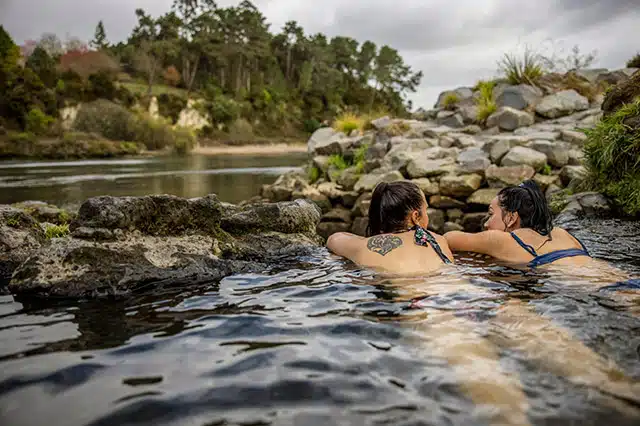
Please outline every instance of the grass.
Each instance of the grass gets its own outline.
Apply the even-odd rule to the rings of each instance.
[[[459,96],[455,93],[450,93],[445,96],[445,97],[443,101],[443,105],[444,109],[450,110],[451,109],[460,101]]]
[[[495,81],[479,81],[475,87],[479,92],[479,96],[476,101],[478,109],[476,120],[480,123],[485,123],[489,116],[496,112],[497,108],[493,93],[496,83]]]
[[[347,112],[337,116],[333,126],[335,130],[345,133],[346,135],[350,135],[353,130],[363,131],[367,120],[366,116],[359,116],[351,112]]]
[[[307,175],[308,180],[310,184],[317,182],[320,178],[322,174],[322,172],[319,168],[315,166],[311,166],[308,170]]]
[[[620,207],[624,213],[633,216],[640,215],[640,131],[624,122],[631,117],[640,117],[640,99],[636,99],[634,103],[626,104],[613,114],[601,120],[594,129],[585,131],[588,137],[584,146],[585,162],[588,172],[587,183],[591,189],[601,192],[613,199],[614,203]]]
[[[353,163],[356,168],[356,172],[361,175],[364,171],[365,161],[366,154],[369,147],[368,145],[363,145],[356,150],[354,154]]]
[[[539,172],[540,174],[548,176],[551,175],[552,171],[552,169],[550,165],[549,164],[545,164]]]
[[[347,169],[351,164],[340,154],[334,154],[329,157],[328,162],[329,167],[331,167],[332,166],[341,171]]]
[[[6,222],[8,227],[15,227],[19,226],[20,222],[18,219],[11,217],[13,218],[8,218]]]
[[[169,86],[161,84],[154,84],[152,88],[152,96],[159,96],[163,94],[170,94],[182,97],[186,99],[187,95],[187,91],[184,89]],[[146,96],[148,88],[148,86],[146,83],[134,82],[120,82],[119,85],[127,89],[134,94],[140,96]]]
[[[498,63],[499,68],[510,84],[514,85],[521,84],[526,84],[535,86],[538,80],[544,74],[543,62],[540,56],[535,52],[529,48],[525,48],[521,58],[515,53],[505,53],[503,57]]]
[[[365,161],[366,153],[370,145],[362,145],[355,150],[352,156],[346,157],[340,154],[335,154],[329,157],[328,161],[329,167],[333,167],[336,169],[333,173],[332,178],[336,178],[339,173],[344,170],[351,167],[355,167],[356,174],[360,175],[364,173]]]
[[[68,223],[63,225],[47,225],[45,231],[45,235],[47,239],[60,238],[67,236],[69,233],[69,227]]]

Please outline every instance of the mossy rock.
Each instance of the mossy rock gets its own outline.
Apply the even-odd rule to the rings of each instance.
[[[605,117],[615,112],[623,106],[623,105],[632,103],[636,98],[640,97],[640,71],[637,71],[629,78],[611,89],[606,95],[602,107]]]

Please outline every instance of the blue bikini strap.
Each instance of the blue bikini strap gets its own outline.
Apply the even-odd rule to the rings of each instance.
[[[569,231],[567,231],[570,235],[578,241],[584,251],[589,255],[589,252],[583,242],[577,237],[572,233]]]
[[[510,234],[518,244],[530,254],[535,257],[537,257],[538,256],[534,248],[531,246],[525,243],[513,232],[510,233]]]

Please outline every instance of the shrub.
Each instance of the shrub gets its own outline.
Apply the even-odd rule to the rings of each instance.
[[[317,130],[321,127],[321,124],[317,119],[313,118],[312,119],[308,119],[303,122],[303,125],[304,131],[310,134],[314,133]]]
[[[479,81],[474,88],[479,92],[479,96],[476,99],[476,104],[478,108],[476,120],[481,123],[486,122],[487,118],[497,110],[497,106],[493,94],[496,83],[495,81]]]
[[[237,141],[247,141],[253,139],[253,128],[251,124],[247,120],[242,118],[238,118],[229,125],[228,132],[231,139]]]
[[[178,128],[173,130],[174,138],[173,147],[174,145],[174,151],[178,154],[183,155],[189,152],[194,147],[196,140],[195,136],[189,129],[183,128]]]
[[[361,130],[364,128],[365,120],[363,117],[360,117],[350,112],[347,112],[342,114],[336,118],[333,126],[336,131],[342,132],[348,135],[354,130]]]
[[[181,80],[181,76],[177,69],[172,65],[167,68],[164,72],[163,77],[164,80],[167,85],[175,87],[179,84]]]
[[[26,131],[36,135],[41,135],[45,134],[50,127],[54,120],[53,118],[43,113],[39,108],[35,107],[30,110],[25,119],[25,129]]]
[[[90,103],[83,104],[78,112],[76,119],[74,123],[74,128],[79,131],[98,134],[108,139],[123,141],[135,141],[134,117],[132,113],[122,106],[106,100],[98,100]]]
[[[88,81],[88,90],[89,100],[102,99],[113,100],[116,96],[117,90],[115,84],[114,84],[112,75],[104,71],[100,71],[89,76]]]
[[[213,100],[205,103],[204,106],[205,111],[210,117],[213,123],[220,124],[228,124],[240,116],[240,109],[238,104],[234,101],[224,96],[218,96]]]
[[[45,230],[45,235],[47,239],[59,238],[63,238],[69,234],[69,225],[67,224],[59,225],[47,224]]]
[[[312,184],[318,181],[320,178],[322,174],[321,170],[315,166],[310,166],[312,167],[309,167],[307,175],[309,183]]]
[[[455,93],[448,93],[445,97],[443,101],[443,107],[448,110],[453,109],[455,106],[459,101],[459,96]]]
[[[588,184],[591,188],[611,197],[616,204],[626,213],[630,215],[640,214],[640,125],[640,97],[635,102],[624,105],[614,113],[602,119],[595,128],[586,131],[588,138],[584,147],[585,161],[588,172]]]
[[[132,107],[136,103],[136,98],[134,94],[124,86],[119,86],[116,90],[114,99],[120,103],[128,108]]]
[[[183,97],[174,94],[164,93],[157,96],[159,112],[163,117],[169,117],[174,124],[177,122],[181,112],[187,105],[187,99]]]
[[[552,169],[550,165],[549,164],[545,164],[539,171],[540,174],[549,176],[552,172]]]
[[[505,53],[503,57],[498,63],[500,71],[504,74],[509,83],[513,85],[521,84],[536,85],[537,80],[543,75],[543,62],[540,56],[531,49],[526,48],[521,58],[516,53]]]
[[[52,57],[41,47],[36,47],[32,54],[29,57],[25,65],[34,71],[34,72],[46,86],[50,87],[54,86],[57,80],[57,76],[56,63]]]
[[[338,154],[335,154],[330,156],[327,163],[329,167],[334,167],[339,170],[343,170],[347,168],[351,165],[342,155]]]
[[[364,172],[365,165],[365,161],[367,150],[368,152],[369,145],[365,144],[355,150],[353,160],[353,164],[356,168],[356,173],[360,174]]]
[[[640,68],[640,52],[638,53],[626,63],[626,66],[629,68]]]

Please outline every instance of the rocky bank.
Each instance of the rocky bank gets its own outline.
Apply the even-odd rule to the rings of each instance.
[[[314,173],[292,173],[282,176],[272,185],[264,186],[262,196],[253,201],[285,201],[303,198],[313,200],[324,213],[317,232],[325,238],[335,232],[346,231],[364,235],[372,190],[378,183],[408,179],[416,183],[424,192],[429,203],[430,228],[437,233],[455,230],[479,231],[489,203],[502,187],[518,184],[527,179],[535,179],[549,199],[562,194],[552,205],[559,210],[569,203],[574,210],[581,205],[565,198],[578,190],[585,175],[582,148],[587,138],[582,129],[593,128],[602,116],[602,83],[625,83],[635,73],[634,80],[640,73],[633,69],[616,71],[589,70],[548,77],[539,87],[499,84],[492,90],[497,109],[485,122],[477,122],[477,100],[480,94],[472,89],[465,87],[442,93],[434,109],[427,111],[421,110],[410,120],[384,117],[373,121],[370,130],[347,135],[327,127],[316,131],[308,141],[309,162],[308,170],[316,169]],[[560,83],[568,78],[586,91],[596,94],[591,101],[574,90],[564,88]],[[307,176],[315,174],[321,177],[312,183]],[[354,165],[339,169],[336,164]],[[609,204],[598,197],[597,203]],[[595,195],[584,200],[595,201]],[[452,93],[456,102],[451,106]],[[338,157],[345,161],[334,161]]]
[[[175,285],[216,280],[235,273],[260,271],[288,256],[305,254],[322,243],[315,230],[322,214],[314,203],[304,200],[256,205],[236,206],[220,202],[215,195],[192,199],[164,195],[139,197],[97,197],[85,201],[71,222],[69,235],[61,238],[47,238],[34,213],[23,206],[0,206],[0,278],[12,293],[42,297],[93,297],[124,294],[161,285]]]

